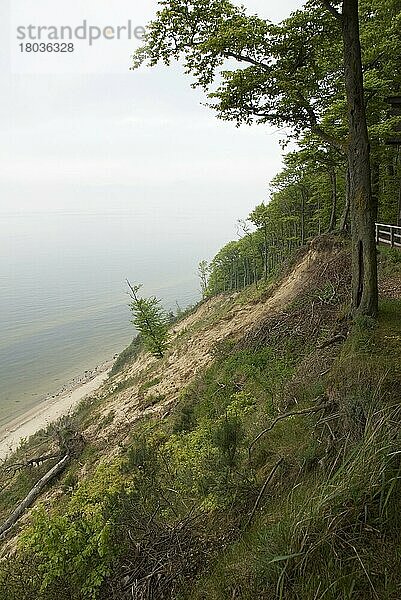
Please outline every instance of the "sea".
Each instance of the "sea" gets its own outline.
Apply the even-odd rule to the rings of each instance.
[[[211,227],[200,228],[191,214],[181,211],[163,223],[149,210],[144,221],[136,211],[98,211],[72,210],[31,212],[25,211],[1,213],[0,224],[0,427],[30,409],[47,395],[56,391],[65,384],[121,352],[131,341],[135,334],[128,305],[126,278],[135,284],[143,284],[142,292],[145,296],[156,295],[167,310],[182,309],[197,302],[200,298],[197,267],[200,260],[210,258],[222,242],[218,229]]]

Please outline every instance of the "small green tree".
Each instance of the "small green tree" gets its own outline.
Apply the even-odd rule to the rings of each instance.
[[[130,306],[133,316],[132,322],[140,334],[146,349],[159,359],[163,358],[168,345],[168,318],[164,310],[160,305],[160,301],[155,297],[145,298],[141,298],[137,295],[142,285],[137,285],[133,286],[127,278],[127,284],[129,288],[131,300]]]
[[[200,280],[202,297],[206,298],[207,294],[208,284],[209,266],[206,260],[201,260],[198,266],[198,275]]]

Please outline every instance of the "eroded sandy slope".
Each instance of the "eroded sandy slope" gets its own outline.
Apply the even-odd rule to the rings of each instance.
[[[164,414],[177,399],[181,391],[196,378],[197,374],[208,366],[213,360],[212,351],[216,344],[226,339],[237,339],[243,336],[248,330],[267,317],[281,311],[304,290],[313,274],[315,265],[327,261],[333,260],[333,247],[326,250],[311,248],[296,265],[270,292],[265,294],[258,300],[244,304],[240,303],[237,295],[215,297],[204,303],[193,313],[172,328],[171,337],[171,349],[162,361],[155,360],[149,353],[144,352],[121,373],[109,381],[100,393],[108,397],[99,410],[97,423],[111,414],[110,423],[102,429],[94,425],[87,431],[87,435],[103,436],[109,438],[116,436],[141,416],[150,412]],[[144,392],[144,385],[149,381],[152,385]],[[121,391],[117,390],[126,387]]]

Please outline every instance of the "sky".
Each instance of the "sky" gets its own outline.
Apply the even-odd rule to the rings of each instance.
[[[180,65],[129,71],[130,55],[140,40],[97,40],[91,46],[81,41],[73,54],[21,53],[16,33],[17,28],[32,23],[50,25],[79,25],[85,19],[87,23],[108,26],[126,23],[129,18],[135,26],[144,26],[155,13],[157,3],[152,0],[132,2],[125,0],[94,0],[62,2],[58,0],[0,0],[0,35],[6,51],[1,53],[0,108],[0,214],[66,210],[88,212],[140,209],[146,206],[157,220],[158,207],[164,205],[163,217],[173,227],[175,217],[183,206],[196,212],[203,227],[211,210],[218,208],[216,218],[227,220],[246,216],[253,206],[267,199],[268,183],[281,167],[281,152],[279,141],[284,133],[265,126],[235,128],[234,124],[218,121],[212,111],[203,105],[205,98],[203,92],[190,88],[191,78],[184,74]],[[250,0],[243,3],[250,12],[278,21],[303,4],[300,0]]]

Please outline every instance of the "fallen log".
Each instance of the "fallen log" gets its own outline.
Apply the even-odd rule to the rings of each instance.
[[[4,538],[21,517],[27,509],[31,507],[34,502],[39,496],[44,488],[48,483],[65,469],[71,456],[67,453],[63,458],[46,473],[36,484],[30,491],[23,501],[21,502],[0,528],[0,540],[4,539]]]

